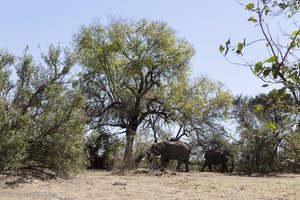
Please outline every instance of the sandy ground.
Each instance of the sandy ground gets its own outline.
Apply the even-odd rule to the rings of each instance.
[[[255,199],[300,200],[300,175],[287,174],[278,176],[266,177],[251,177],[205,172],[201,173],[197,171],[186,173],[182,172],[176,173],[168,172],[163,174],[157,171],[151,171],[147,174],[143,173],[126,172],[122,175],[110,172],[100,171],[87,171],[71,179],[52,179],[47,181],[34,178],[21,178],[4,175],[0,175],[0,199],[6,200],[33,199],[69,200],[98,199],[170,199],[201,199],[205,200],[226,199],[246,199],[248,200]]]

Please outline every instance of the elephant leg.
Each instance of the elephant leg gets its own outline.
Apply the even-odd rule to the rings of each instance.
[[[178,159],[178,163],[176,169],[178,171],[180,171],[180,167],[182,163],[182,160],[180,159]]]
[[[226,164],[223,164],[222,166],[222,170],[223,174],[224,172],[228,172],[228,169]]]
[[[168,165],[170,168],[170,160],[168,159],[165,160],[166,166],[165,164],[166,168]]]
[[[185,165],[185,172],[189,172],[189,168],[188,167],[189,161],[187,160],[184,161]]]
[[[208,165],[209,167],[210,172],[213,172],[211,165]]]
[[[201,170],[202,173],[207,165],[205,162]]]
[[[167,163],[168,161],[165,156],[162,155],[161,158],[161,171],[164,171],[167,166]]]

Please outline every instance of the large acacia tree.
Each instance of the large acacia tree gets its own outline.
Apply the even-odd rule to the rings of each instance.
[[[165,95],[169,83],[188,76],[190,60],[195,51],[190,44],[177,36],[175,31],[164,22],[154,21],[150,21],[143,19],[138,21],[123,19],[113,19],[105,26],[99,23],[95,23],[87,27],[83,27],[78,34],[75,35],[75,44],[80,62],[83,68],[81,81],[84,91],[87,96],[87,111],[90,117],[91,124],[91,129],[102,128],[120,128],[125,131],[126,139],[126,143],[124,157],[124,167],[131,167],[133,162],[133,147],[134,139],[140,125],[151,115],[158,116],[163,119],[167,119],[171,113],[165,105],[169,97]]]

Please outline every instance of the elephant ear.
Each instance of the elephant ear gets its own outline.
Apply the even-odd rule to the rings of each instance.
[[[161,146],[161,150],[162,152],[165,151],[166,145],[166,143],[164,142],[162,142],[160,148]]]
[[[165,149],[166,145],[162,142],[163,143],[159,143],[152,145],[151,150],[155,155],[161,155],[162,153]]]

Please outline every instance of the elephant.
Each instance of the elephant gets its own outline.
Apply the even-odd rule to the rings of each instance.
[[[148,149],[144,152],[140,153],[136,159],[135,160],[135,167],[137,168],[140,163],[144,157],[146,157],[148,161],[148,162],[152,162],[152,160],[151,153],[152,153],[150,149]]]
[[[221,172],[223,173],[224,171],[228,172],[227,164],[228,160],[228,156],[232,157],[232,155],[228,152],[230,151],[224,150],[222,153],[217,151],[211,150],[210,150],[206,152],[204,156],[205,157],[205,161],[203,166],[201,170],[203,172],[205,167],[208,166],[209,166],[209,169],[212,173],[212,169],[211,165],[221,165]],[[232,172],[233,168],[233,164],[232,162],[232,167],[230,171]]]
[[[164,141],[162,142],[153,144],[148,150],[157,156],[161,155],[161,171],[164,171],[168,162],[171,160],[175,160],[179,161],[176,168],[178,172],[180,170],[180,166],[184,161],[185,165],[185,172],[189,172],[188,166],[189,162],[189,158],[191,151],[188,145],[188,144],[185,143],[181,141]],[[151,154],[147,154],[148,159],[150,155]]]

